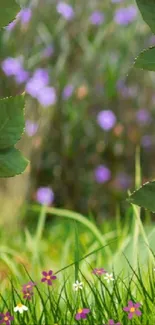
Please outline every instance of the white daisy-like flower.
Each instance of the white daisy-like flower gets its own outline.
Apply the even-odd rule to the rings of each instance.
[[[82,290],[83,288],[83,282],[79,282],[78,280],[73,284],[73,288],[76,292],[77,291],[80,289]]]
[[[114,281],[113,274],[111,273],[112,274],[106,273],[105,277],[103,278],[108,281],[106,282],[109,283],[110,281]]]
[[[20,303],[14,308],[15,313],[16,312],[19,312],[21,315],[23,312],[29,310],[27,309],[29,308],[24,305]]]

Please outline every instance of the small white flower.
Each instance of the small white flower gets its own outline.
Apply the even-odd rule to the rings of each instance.
[[[114,281],[113,274],[111,273],[112,274],[106,273],[105,277],[103,278],[108,281],[106,282],[109,283],[110,281]]]
[[[29,308],[24,305],[20,303],[14,308],[15,313],[16,312],[18,311],[21,315],[23,312],[23,311],[27,311],[28,309]]]
[[[78,280],[73,284],[73,288],[76,292],[77,291],[80,289],[82,290],[83,288],[83,282],[79,282]]]

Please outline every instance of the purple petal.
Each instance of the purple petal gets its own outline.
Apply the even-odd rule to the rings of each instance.
[[[128,315],[128,319],[132,319],[134,314],[135,313],[129,313]]]
[[[136,310],[135,313],[137,316],[141,316],[141,314],[142,314],[140,310]]]
[[[45,271],[44,271],[41,273],[45,276],[48,276],[48,273]]]
[[[51,279],[54,280],[58,278],[56,276],[52,276]]]
[[[42,282],[46,282],[47,279],[46,278],[42,278],[41,281]]]
[[[127,312],[131,309],[128,307],[124,307],[123,310]]]
[[[75,316],[76,321],[77,320],[80,320],[81,318],[81,314],[79,313],[78,312]]]
[[[130,300],[128,303],[128,305],[130,308],[134,306],[134,303]]]
[[[86,314],[90,312],[90,309],[83,308],[85,309],[81,310],[83,311],[81,312]]]
[[[53,273],[53,271],[51,269],[48,273],[48,275],[52,275]]]
[[[52,281],[50,280],[47,281],[48,285],[52,285]]]
[[[138,308],[142,305],[139,303],[135,303],[134,306],[136,308]]]
[[[114,322],[111,318],[109,321],[109,325],[114,325]]]

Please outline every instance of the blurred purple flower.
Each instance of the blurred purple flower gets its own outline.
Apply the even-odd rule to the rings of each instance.
[[[93,25],[101,25],[104,21],[104,14],[102,12],[98,11],[94,11],[90,17],[90,20]]]
[[[107,131],[114,127],[114,126],[116,122],[116,117],[114,113],[110,110],[106,110],[104,111],[100,111],[97,116],[97,121],[100,127],[106,131]]]
[[[22,69],[16,74],[15,79],[15,81],[19,84],[23,83],[27,81],[29,76],[29,72],[23,69]]]
[[[74,90],[74,86],[70,84],[68,84],[63,90],[62,94],[62,98],[65,100],[66,100],[70,97],[72,96]]]
[[[37,98],[40,103],[43,107],[47,107],[55,104],[57,100],[57,97],[56,92],[54,87],[45,87],[41,89],[40,90],[38,94],[37,93]]]
[[[31,137],[31,136],[35,135],[38,129],[38,123],[34,122],[30,120],[27,120],[26,122],[26,126],[25,130],[27,134],[27,135]]]
[[[9,24],[9,25],[4,28],[8,31],[12,31],[14,28],[17,22],[16,19],[10,23]]]
[[[26,85],[26,92],[32,96],[32,97],[37,98],[40,93],[41,90],[48,85],[49,79],[48,71],[45,69],[37,69],[34,73],[32,77],[33,78],[30,78]]]
[[[125,0],[111,0],[112,3],[119,3]]]
[[[152,137],[149,135],[144,135],[141,140],[141,143],[142,147],[147,149],[151,147],[152,143]]]
[[[48,58],[53,55],[54,51],[54,49],[52,45],[47,46],[43,51],[42,54],[43,59],[44,58]]]
[[[104,183],[110,180],[111,178],[111,171],[104,165],[99,165],[95,170],[95,178],[98,183]]]
[[[51,188],[47,187],[42,187],[38,188],[38,189],[36,193],[36,197],[37,201],[43,205],[48,205],[48,206],[52,204],[54,200],[54,194]]]
[[[22,65],[21,57],[14,58],[12,57],[7,57],[3,62],[2,60],[2,64],[1,64],[3,72],[6,74],[4,75],[11,76],[15,76],[20,73],[23,68]]]
[[[30,19],[31,21],[32,14],[32,10],[29,8],[25,8],[21,10],[19,14],[19,17],[22,24],[24,25],[28,23],[29,23]]]
[[[136,118],[139,123],[143,125],[147,124],[151,122],[151,118],[150,113],[148,110],[144,109],[139,109],[141,110],[138,110],[136,114]]]
[[[137,9],[136,7],[131,5],[132,6],[129,6],[125,8],[120,8],[116,10],[114,18],[115,22],[120,25],[127,25],[135,20],[137,15]]]
[[[56,8],[58,13],[62,15],[66,20],[71,20],[73,19],[75,14],[74,15],[74,11],[71,5],[67,4],[64,2],[60,2],[58,3]]]
[[[116,186],[117,186],[122,189],[128,189],[131,185],[132,180],[130,176],[124,172],[120,172],[119,175],[118,173],[115,179]]]

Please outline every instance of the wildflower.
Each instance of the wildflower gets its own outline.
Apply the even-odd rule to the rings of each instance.
[[[15,76],[20,73],[23,68],[22,66],[21,57],[17,57],[15,58],[11,57],[7,57],[4,61],[3,59],[1,66],[2,66],[2,69],[5,74],[5,75],[10,76]]]
[[[141,144],[143,148],[149,149],[151,147],[152,143],[152,137],[149,135],[144,135],[141,140]]]
[[[24,290],[23,291],[23,298],[26,299],[31,300],[32,296],[33,296],[33,292],[32,291]]]
[[[9,314],[11,313],[7,312],[5,313],[7,314],[0,313],[1,321],[0,319],[0,324],[6,323],[4,324],[9,325],[10,325],[12,320],[15,318]]]
[[[145,125],[151,122],[151,118],[150,113],[148,110],[144,109],[141,109],[137,111],[136,116],[137,121],[142,125]]]
[[[40,88],[39,94],[38,92],[37,98],[40,103],[43,107],[47,107],[51,105],[54,105],[55,104],[57,99],[56,92],[54,88],[55,87],[45,87],[41,89]]]
[[[107,325],[121,325],[121,323],[119,322],[115,323],[114,320],[110,319]]]
[[[32,15],[32,10],[29,8],[25,8],[21,10],[19,14],[19,18],[21,22],[23,25],[28,24],[31,19]]]
[[[128,312],[128,319],[132,319],[134,315],[135,316],[141,316],[141,310],[140,312],[139,307],[142,305],[139,303],[134,303],[131,301],[129,301],[128,304],[128,306],[123,308],[124,311]]]
[[[38,129],[38,123],[36,123],[30,120],[27,120],[26,123],[25,132],[26,130],[27,135],[31,137],[31,136],[35,135]]]
[[[73,284],[73,288],[76,292],[77,291],[80,289],[82,290],[83,288],[83,282],[79,282],[78,280]]]
[[[47,187],[42,187],[38,188],[38,189],[36,193],[36,198],[38,202],[44,205],[47,205],[48,206],[52,204],[54,200],[54,194],[51,188]]]
[[[48,285],[52,285],[52,280],[54,280],[58,277],[52,275],[53,273],[53,271],[51,270],[48,272],[43,271],[42,273],[44,277],[41,279],[41,282],[47,282]]]
[[[90,17],[90,20],[93,25],[101,25],[104,21],[104,14],[102,12],[98,11],[94,11]]]
[[[69,84],[63,89],[62,97],[65,101],[66,100],[70,97],[72,96],[74,89],[73,85]]]
[[[20,303],[14,308],[15,313],[16,312],[18,311],[20,314],[23,313],[23,312],[29,310],[27,309],[29,308],[24,305]]]
[[[109,283],[110,281],[114,281],[113,274],[111,273],[112,274],[106,273],[106,276],[103,278],[108,281],[106,282]]]
[[[101,275],[107,273],[107,271],[103,268],[94,268],[92,272],[92,273],[100,276]]]
[[[116,117],[114,113],[110,110],[103,110],[105,111],[100,111],[97,116],[97,121],[100,127],[106,131],[108,131],[113,128],[116,123]]]
[[[40,69],[36,69],[32,77],[33,78],[30,78],[26,85],[26,92],[32,96],[32,97],[37,98],[38,94],[40,93],[41,89],[47,86],[49,82],[49,78],[48,71],[45,69],[38,68]]]
[[[21,84],[27,81],[29,76],[29,72],[22,68],[21,69],[17,74],[16,72],[15,81],[19,84]]]
[[[74,11],[71,5],[67,4],[64,2],[60,2],[58,3],[56,8],[58,13],[62,15],[67,21],[68,19],[68,21],[73,19],[75,14],[74,15]]]
[[[121,189],[126,189],[130,187],[132,182],[132,180],[130,176],[124,172],[121,172],[117,174],[115,180],[116,187],[120,188]]]
[[[54,54],[54,49],[52,45],[48,45],[50,46],[45,47],[42,53],[42,57],[45,58],[50,58],[48,57],[52,56],[53,52]]]
[[[95,172],[95,178],[98,183],[104,183],[110,180],[111,176],[111,172],[108,167],[107,167],[104,165],[98,165],[100,166],[96,167]]]
[[[76,316],[75,314],[75,319],[78,320],[82,319],[86,319],[87,315],[90,311],[90,309],[83,308],[79,308],[81,309],[78,309]]]
[[[25,291],[32,291],[33,287],[37,284],[31,281],[27,282],[29,283],[23,285],[22,288],[23,293]]]
[[[129,6],[125,8],[120,8],[116,10],[114,18],[115,22],[120,25],[127,25],[136,19],[137,14],[137,10],[136,7],[131,5],[132,6]]]

